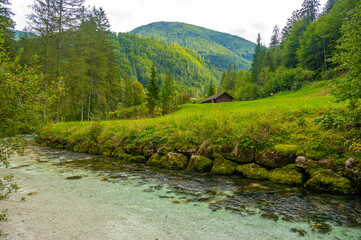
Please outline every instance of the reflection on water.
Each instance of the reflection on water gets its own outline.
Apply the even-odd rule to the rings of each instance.
[[[194,206],[206,204],[211,212],[222,211],[241,216],[258,216],[266,221],[297,223],[307,223],[310,228],[304,229],[292,226],[289,230],[301,236],[307,236],[309,231],[328,237],[334,236],[333,239],[339,239],[336,235],[344,238],[357,239],[361,236],[361,199],[355,196],[350,197],[316,193],[300,188],[284,186],[265,181],[260,181],[244,179],[238,176],[217,176],[209,174],[202,174],[183,171],[173,171],[154,168],[139,164],[131,164],[118,159],[93,156],[85,154],[75,153],[47,148],[31,147],[39,156],[36,160],[40,164],[49,163],[56,167],[59,172],[68,174],[66,179],[76,181],[87,176],[83,175],[76,175],[77,170],[85,171],[90,175],[95,175],[102,181],[131,186],[144,187],[143,191],[158,195],[160,199],[166,199],[175,204],[188,204]],[[338,231],[342,231],[343,228],[347,228],[341,236]],[[351,227],[352,232],[348,231]]]

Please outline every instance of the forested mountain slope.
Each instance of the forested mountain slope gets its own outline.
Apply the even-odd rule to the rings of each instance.
[[[229,64],[236,64],[239,69],[246,69],[250,67],[255,44],[240,37],[207,29],[189,24],[174,22],[157,22],[151,24],[139,27],[131,31],[131,32],[143,37],[151,37],[174,44],[177,44],[192,49],[201,54],[204,59],[217,68],[226,69]]]
[[[171,44],[151,38],[140,37],[134,34],[124,33],[112,36],[115,41],[122,77],[126,74],[142,83],[145,87],[148,85],[150,69],[153,63],[157,69],[160,82],[168,72],[175,81],[175,88],[179,91],[188,91],[192,93],[192,96],[202,95],[210,81],[219,82],[219,78],[221,73],[218,69],[205,62],[199,54],[192,50],[181,46]]]

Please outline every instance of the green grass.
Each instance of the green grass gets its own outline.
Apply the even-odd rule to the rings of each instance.
[[[278,144],[291,144],[297,146],[299,155],[305,155],[315,159],[328,158],[338,159],[349,154],[349,146],[357,141],[357,130],[347,129],[327,129],[320,124],[315,124],[314,119],[325,115],[331,108],[344,109],[344,104],[336,103],[330,93],[330,89],[324,81],[311,84],[296,92],[285,92],[262,100],[212,104],[187,104],[180,110],[168,115],[151,119],[106,121],[100,122],[70,122],[48,125],[39,135],[41,140],[49,145],[80,151],[108,155],[120,148],[135,154],[146,154],[157,151],[162,153],[173,151],[197,153],[208,156],[220,153],[229,157],[251,157]]]

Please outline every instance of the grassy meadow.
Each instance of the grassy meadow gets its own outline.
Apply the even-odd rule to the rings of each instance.
[[[345,157],[356,153],[358,134],[356,130],[345,127],[344,120],[338,117],[337,112],[345,109],[345,105],[335,102],[326,83],[320,82],[311,84],[296,92],[285,92],[264,99],[252,101],[212,104],[187,104],[180,110],[168,115],[151,119],[104,121],[100,122],[66,122],[49,125],[39,133],[39,139],[49,145],[55,147],[110,156],[116,156],[116,150],[121,149],[133,154],[141,154],[147,156],[154,152],[163,153],[174,151],[189,153],[194,153],[211,157],[215,154],[222,154],[230,157],[246,153],[251,157],[278,144],[291,144],[297,146],[297,155],[302,155],[313,159],[332,158],[343,163]]]

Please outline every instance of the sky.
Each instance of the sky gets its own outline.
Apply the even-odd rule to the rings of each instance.
[[[109,19],[112,32],[128,32],[137,27],[154,22],[163,21],[171,21],[182,22],[199,26],[218,31],[227,33],[241,37],[256,43],[257,35],[260,32],[263,43],[268,45],[272,32],[273,28],[276,24],[282,29],[294,10],[300,9],[304,0],[85,0],[85,6],[93,6],[102,7],[105,11]],[[28,6],[33,4],[33,0],[10,0],[12,10],[15,15],[13,19],[16,23],[16,30],[23,30],[26,25],[26,15],[30,13]],[[322,9],[327,0],[321,0],[321,7]]]

